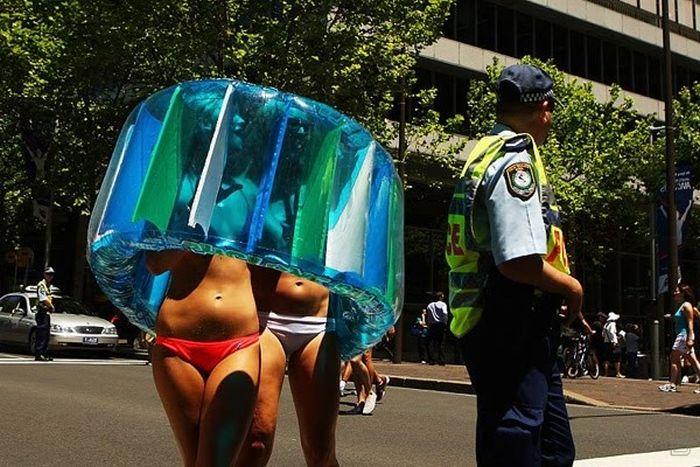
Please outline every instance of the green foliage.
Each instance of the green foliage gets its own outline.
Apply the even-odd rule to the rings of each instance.
[[[181,81],[206,77],[227,77],[275,87],[325,102],[363,122],[386,145],[395,139],[395,129],[384,120],[402,83],[411,83],[419,49],[437,40],[451,0],[281,0],[226,0],[219,2],[160,0],[145,2],[54,0],[5,0],[0,15],[0,165],[3,181],[32,167],[31,156],[45,156],[47,175],[39,181],[26,177],[24,181],[5,193],[7,209],[18,209],[17,202],[53,196],[56,205],[68,210],[90,210],[118,132],[130,109],[148,94]],[[426,132],[436,129],[434,118]]]
[[[629,251],[641,247],[648,231],[648,207],[658,186],[663,168],[663,153],[659,145],[651,143],[649,126],[654,123],[653,117],[640,115],[634,111],[632,101],[622,97],[618,87],[613,86],[606,102],[600,102],[593,93],[591,84],[568,78],[553,65],[526,57],[522,62],[535,64],[547,71],[553,79],[557,105],[554,115],[554,123],[547,140],[540,149],[563,214],[563,221],[570,249],[579,266],[599,266],[618,241],[624,250]],[[495,91],[492,85],[504,67],[495,61],[488,69],[489,80],[485,81],[473,81],[468,94],[470,112],[469,127],[472,137],[480,137],[488,132],[495,121]]]

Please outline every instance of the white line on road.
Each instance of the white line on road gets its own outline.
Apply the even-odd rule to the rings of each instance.
[[[581,460],[575,462],[573,467],[657,467],[661,466],[668,467],[696,467],[700,465],[700,447],[693,448],[679,449],[645,453],[622,455]]]
[[[106,360],[84,359],[64,359],[47,362],[36,361],[31,358],[23,358],[0,358],[0,365],[42,365],[46,366],[53,365],[80,365],[103,366],[143,366],[147,365],[147,361],[137,360]]]

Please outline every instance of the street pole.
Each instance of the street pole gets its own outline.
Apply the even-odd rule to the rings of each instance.
[[[44,268],[48,267],[50,262],[50,253],[52,242],[52,222],[53,200],[53,191],[50,191],[49,198],[49,203],[47,213],[45,235],[45,245],[44,264]]]
[[[402,78],[399,99],[399,126],[398,159],[398,172],[401,183],[405,188],[405,161],[406,143],[405,128],[406,124],[405,103],[405,80]],[[403,326],[403,310],[398,310],[402,313],[395,325],[394,350],[392,362],[398,364],[402,362]]]
[[[677,212],[675,198],[675,175],[674,134],[673,102],[672,61],[670,44],[669,11],[668,0],[662,0],[662,16],[663,40],[665,71],[665,137],[666,175],[668,218],[668,286],[669,296],[673,294],[678,282],[677,217]]]

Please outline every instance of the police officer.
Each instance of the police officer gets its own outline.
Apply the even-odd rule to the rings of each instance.
[[[50,286],[55,272],[53,268],[49,266],[44,270],[44,278],[37,284],[37,296],[38,300],[37,311],[35,317],[36,323],[35,338],[35,360],[40,361],[51,361],[53,359],[47,355],[50,332],[50,313],[54,311],[53,299]]]
[[[551,126],[555,103],[551,78],[541,69],[528,65],[514,65],[504,69],[497,83],[497,122],[491,134],[480,141],[470,155],[450,206],[447,256],[450,267],[450,306],[453,316],[450,329],[461,341],[466,364],[477,398],[476,458],[479,466],[572,466],[575,454],[556,357],[560,328],[557,310],[566,303],[570,320],[581,317],[582,288],[577,280],[570,276],[558,211],[537,147],[544,142]]]

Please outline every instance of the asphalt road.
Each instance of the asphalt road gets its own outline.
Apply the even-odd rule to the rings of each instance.
[[[174,466],[180,463],[176,447],[153,385],[149,366],[94,361],[87,365],[64,362],[44,364],[9,364],[0,361],[0,466],[61,466],[90,465],[128,466],[143,464],[158,466]],[[475,399],[470,396],[389,387],[386,399],[371,416],[340,416],[338,436],[338,456],[342,466],[394,465],[407,466],[473,466]],[[569,411],[577,445],[577,458],[582,459],[629,453],[667,450],[700,446],[700,418],[663,414],[608,410],[572,406]],[[285,386],[275,449],[270,466],[304,466],[290,393]],[[349,408],[352,397],[345,397],[341,411]]]

